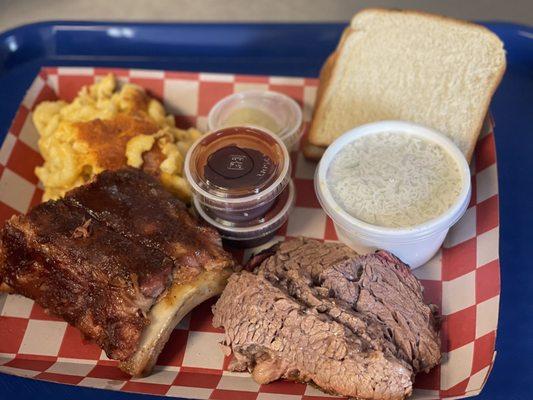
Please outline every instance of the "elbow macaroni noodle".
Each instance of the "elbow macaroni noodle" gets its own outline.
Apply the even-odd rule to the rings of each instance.
[[[145,170],[159,177],[166,188],[185,201],[189,201],[191,192],[187,183],[182,174],[184,158],[189,147],[201,134],[198,130],[191,128],[187,130],[177,129],[172,115],[167,115],[161,103],[147,94],[142,87],[132,84],[125,84],[119,87],[114,76],[110,74],[97,83],[82,88],[75,99],[70,103],[63,101],[44,101],[37,106],[33,114],[33,120],[40,136],[38,145],[45,164],[36,168],[35,173],[44,185],[43,200],[56,199],[64,195],[67,191],[88,181],[95,175],[106,169],[116,169],[127,165]]]

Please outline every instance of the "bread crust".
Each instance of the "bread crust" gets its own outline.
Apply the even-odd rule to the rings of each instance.
[[[352,31],[352,29],[349,25],[343,32],[336,49],[326,60],[320,72],[319,79],[319,85],[317,92],[309,133],[304,146],[304,155],[306,154],[305,149],[308,144],[319,146],[327,146],[331,143],[320,143],[320,136],[317,132],[320,119],[319,115],[322,113],[322,100],[326,92],[329,88],[329,83],[334,70],[335,70],[336,63],[338,56],[339,50],[342,46]],[[308,154],[313,154],[313,152],[308,150]]]
[[[489,34],[494,38],[500,41],[499,37],[486,27],[472,22],[442,15],[429,13],[424,11],[407,9],[390,9],[377,7],[375,8],[367,8],[355,14],[350,21],[350,26],[353,30],[353,25],[357,18],[365,15],[374,13],[377,14],[383,13],[384,14],[401,14],[416,15],[436,20],[437,21],[463,25],[472,28],[476,29]]]
[[[319,84],[315,100],[315,106],[313,112],[311,128],[312,129],[316,119],[315,114],[317,111],[317,107],[323,94],[325,88],[331,77],[331,72],[337,57],[337,53],[335,50],[325,61],[321,69],[319,76]],[[311,144],[307,138],[305,138],[303,146],[303,153],[305,158],[311,161],[319,161],[325,150],[325,148]],[[351,30],[348,26],[342,33],[341,40]]]
[[[320,161],[321,158],[326,149],[326,147],[324,147],[316,146],[310,143],[306,140],[304,143],[303,148],[303,152],[304,156],[307,160],[316,162]]]
[[[403,14],[416,15],[442,22],[462,25],[479,31],[489,35],[493,40],[497,40],[503,47],[503,43],[495,34],[485,27],[470,22],[414,10],[396,10],[380,8],[369,8],[359,12],[352,17],[349,27],[345,29],[335,52],[330,55],[326,61],[321,71],[319,87],[317,93],[317,98],[315,104],[315,109],[307,141],[304,145],[304,155],[310,159],[316,159],[318,152],[316,148],[325,148],[334,140],[323,136],[319,130],[320,123],[323,113],[323,101],[330,89],[331,78],[335,73],[337,66],[336,62],[339,56],[339,52],[350,35],[357,32],[355,25],[359,17],[369,14]],[[479,117],[475,116],[476,120],[476,128],[471,134],[467,152],[465,156],[469,162],[471,160],[474,150],[493,96],[502,79],[506,69],[506,61],[504,56],[503,63],[492,82],[484,102],[480,108],[481,112]]]
[[[486,99],[485,103],[483,105],[482,110],[484,110],[482,116],[479,120],[476,128],[471,138],[468,149],[468,153],[464,155],[469,163],[472,158],[477,142],[479,136],[483,127],[485,119],[486,119],[489,109],[492,98],[498,87],[500,83],[503,78],[506,68],[506,59],[503,66],[500,71],[489,90],[490,95]]]

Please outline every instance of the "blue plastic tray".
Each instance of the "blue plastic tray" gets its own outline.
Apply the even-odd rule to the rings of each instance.
[[[44,22],[20,27],[0,35],[0,144],[4,137],[20,101],[41,66],[48,65],[133,67],[138,68],[303,76],[316,77],[323,62],[336,45],[344,25],[340,24],[164,24],[77,22]],[[508,69],[491,105],[496,124],[495,130],[499,175],[500,207],[500,252],[502,283],[501,311],[498,331],[496,364],[479,399],[533,399],[531,388],[533,345],[533,267],[530,250],[533,238],[533,28],[501,23],[484,23],[504,41],[507,51]],[[65,399],[151,399],[156,397],[60,385],[0,374],[0,399],[16,398]]]

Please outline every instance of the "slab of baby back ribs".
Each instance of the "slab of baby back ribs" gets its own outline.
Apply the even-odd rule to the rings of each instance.
[[[233,260],[222,248],[220,239],[215,231],[201,225],[191,217],[182,203],[168,194],[154,178],[138,170],[127,168],[119,171],[102,173],[90,184],[77,188],[63,199],[47,202],[37,206],[24,216],[16,216],[8,220],[0,232],[0,281],[6,284],[15,292],[33,299],[49,312],[62,318],[79,329],[86,338],[94,341],[113,359],[119,360],[121,368],[132,375],[143,375],[150,371],[175,325],[195,306],[222,291],[232,270]]]
[[[213,310],[213,325],[225,328],[225,352],[235,354],[230,368],[239,371],[249,370],[258,383],[265,384],[280,378],[314,383],[326,392],[363,399],[402,399],[411,394],[415,374],[420,371],[427,371],[440,362],[440,342],[433,307],[424,303],[420,284],[405,264],[388,252],[380,251],[374,254],[360,255],[344,245],[337,243],[322,243],[315,240],[301,238],[284,242],[254,257],[244,271],[233,275]]]
[[[193,275],[203,270],[217,269],[226,265],[231,259],[221,246],[221,240],[216,230],[204,225],[200,225],[197,221],[187,210],[184,203],[162,188],[158,181],[148,178],[146,173],[134,168],[125,168],[114,172],[106,171],[100,174],[94,182],[74,189],[67,193],[65,198],[67,202],[81,207],[93,217],[117,232],[144,246],[159,250],[171,258],[178,268],[175,272],[187,279],[186,275]]]

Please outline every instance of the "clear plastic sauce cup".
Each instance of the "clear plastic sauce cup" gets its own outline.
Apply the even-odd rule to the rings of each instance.
[[[223,128],[235,126],[251,126],[272,132],[282,140],[290,151],[295,149],[303,132],[302,127],[302,111],[297,102],[291,98],[281,93],[270,91],[253,90],[236,93],[222,99],[212,108],[208,116],[208,131],[215,131]]]
[[[200,202],[198,197],[194,197],[193,202],[195,212],[204,221],[218,230],[221,236],[228,245],[236,247],[245,248],[258,246],[267,242],[274,236],[276,232],[286,221],[295,204],[295,189],[291,180],[288,185],[280,195],[276,199],[272,207],[262,216],[252,221],[242,222],[232,222],[218,218],[210,213]]]
[[[278,205],[286,205],[280,199],[294,198],[294,190],[287,189],[290,181],[290,158],[287,150],[281,139],[271,133],[252,127],[233,127],[221,129],[203,136],[192,145],[187,154],[184,167],[185,175],[191,186],[193,193],[193,202],[200,216],[223,233],[225,228],[242,228],[251,235],[265,229],[264,223],[268,222],[267,227],[271,228],[275,225],[272,220],[281,210]]]

